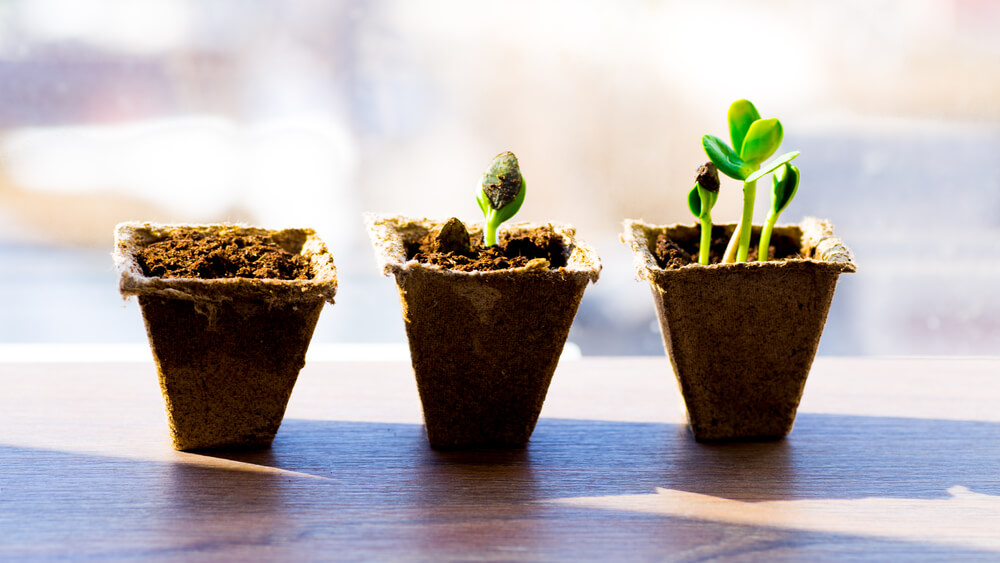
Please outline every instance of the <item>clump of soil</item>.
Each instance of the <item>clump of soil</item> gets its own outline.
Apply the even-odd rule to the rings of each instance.
[[[528,266],[556,269],[566,266],[568,253],[561,236],[545,225],[523,235],[512,236],[506,233],[501,233],[497,246],[484,247],[481,233],[470,236],[464,224],[456,218],[452,218],[438,230],[431,231],[419,239],[406,243],[407,259],[460,271],[493,271]]]
[[[665,233],[661,233],[657,235],[656,247],[654,253],[659,266],[664,269],[674,269],[698,262],[699,242],[698,238],[676,241],[667,237]],[[773,260],[780,260],[802,258],[799,242],[790,237],[785,237],[774,234],[769,247],[769,257]],[[719,226],[713,226],[712,237],[709,259],[709,264],[716,264],[720,263],[730,239],[724,228]],[[751,246],[748,252],[748,262],[757,261],[758,257],[758,248],[753,243],[759,238],[756,231],[751,240]]]
[[[308,258],[289,252],[281,247],[270,236],[245,234],[213,235],[192,229],[177,231],[167,238],[150,244],[140,250],[136,257],[146,276],[166,278],[199,278],[203,279],[236,278],[303,280],[312,278]]]

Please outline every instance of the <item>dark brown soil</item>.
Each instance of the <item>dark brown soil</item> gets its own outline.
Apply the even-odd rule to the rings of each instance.
[[[557,269],[566,265],[568,251],[564,245],[561,237],[548,227],[540,227],[524,235],[511,236],[501,232],[497,246],[487,248],[483,246],[481,235],[469,236],[466,228],[458,219],[452,218],[439,231],[433,231],[415,241],[406,244],[407,259],[460,271],[493,271],[525,266],[533,260],[545,260],[549,269]]]
[[[664,233],[659,233],[657,239],[654,254],[660,267],[666,269],[674,269],[698,262],[699,240],[677,241],[668,238]],[[779,260],[801,258],[799,242],[791,238],[774,235],[769,246],[769,255],[772,260]],[[712,242],[709,258],[709,264],[715,264],[720,263],[730,239],[723,227],[713,226],[712,233]],[[754,243],[760,238],[756,231],[751,238],[751,246],[748,253],[748,262],[757,261],[758,255],[758,249]]]
[[[308,258],[289,252],[282,248],[269,237],[262,235],[209,235],[192,229],[178,231],[169,238],[148,245],[139,252],[137,258],[146,276],[166,278],[199,278],[203,279],[238,278],[297,280],[312,279]]]

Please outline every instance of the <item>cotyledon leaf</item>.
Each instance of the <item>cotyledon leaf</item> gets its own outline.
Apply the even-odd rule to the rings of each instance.
[[[737,154],[741,153],[742,147],[748,130],[752,123],[760,119],[760,114],[752,103],[745,99],[741,99],[732,103],[727,113],[727,117],[732,145],[732,147]]]

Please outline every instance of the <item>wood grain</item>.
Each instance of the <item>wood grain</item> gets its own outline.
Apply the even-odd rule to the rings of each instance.
[[[152,364],[52,364],[0,363],[0,558],[7,560],[82,558],[440,561],[630,560],[713,561],[848,559],[997,560],[1000,551],[1000,360],[901,360],[817,359],[793,433],[781,442],[705,446],[690,439],[669,365],[664,358],[607,358],[564,362],[556,373],[536,432],[525,450],[440,453],[426,447],[412,372],[406,363],[315,363],[304,368],[272,450],[210,455],[173,452]]]

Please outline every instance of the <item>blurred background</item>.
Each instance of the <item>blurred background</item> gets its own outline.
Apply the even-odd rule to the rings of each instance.
[[[786,133],[782,151],[801,150],[802,183],[782,222],[797,222],[806,214],[829,218],[856,255],[859,272],[841,277],[819,353],[830,355],[996,355],[1000,347],[1000,3],[989,0],[701,1],[469,1],[9,0],[0,2],[0,343],[142,344],[146,340],[137,304],[121,300],[110,255],[115,223],[127,220],[170,222],[246,222],[270,228],[307,225],[319,231],[333,251],[341,277],[337,301],[321,318],[313,343],[404,343],[405,339],[394,283],[379,273],[360,217],[364,210],[480,221],[473,188],[495,153],[514,150],[532,189],[518,219],[572,223],[603,257],[603,277],[586,293],[570,338],[585,355],[664,354],[649,290],[635,279],[628,250],[618,241],[622,218],[643,218],[654,223],[693,222],[684,202],[697,166],[705,160],[699,141],[705,132],[727,138],[726,109],[735,98],[752,99],[764,117],[780,117]],[[715,221],[735,222],[742,200],[737,182],[725,179]],[[765,216],[766,190],[757,205],[756,222]]]

